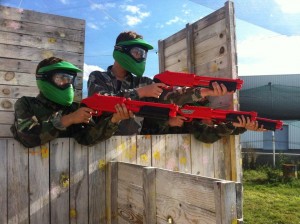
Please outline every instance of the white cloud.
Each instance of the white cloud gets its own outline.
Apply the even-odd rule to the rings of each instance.
[[[89,22],[87,24],[88,27],[95,30],[99,30],[99,28],[96,24]]]
[[[89,65],[85,63],[84,64],[83,70],[84,70],[83,76],[83,80],[87,81],[88,79],[88,77],[91,72],[96,70],[101,71],[105,71],[105,70],[98,66],[94,65]]]
[[[83,98],[87,97],[88,93],[87,86],[87,81],[89,77],[89,74],[93,71],[97,71],[95,70],[101,71],[105,71],[105,70],[98,66],[94,65],[89,65],[85,63],[84,62],[83,73],[83,79],[82,94],[82,98]]]
[[[177,23],[185,23],[186,21],[185,20],[178,17],[178,16],[174,16],[176,17],[166,22],[166,25],[171,25]]]
[[[134,5],[121,5],[120,8],[124,11],[130,13],[130,14],[125,16],[126,20],[126,24],[130,26],[133,26],[138,24],[142,22],[144,18],[146,18],[150,16],[150,12],[142,11],[141,9],[142,5],[138,6]]]
[[[284,13],[288,13],[292,14],[296,13],[300,13],[300,7],[299,0],[275,0],[275,1],[279,6]]]
[[[127,22],[125,23],[129,26],[133,26],[138,24],[142,22],[143,21],[139,18],[134,16],[126,15]]]
[[[279,35],[275,36],[264,37],[260,36],[253,36],[245,40],[238,43],[237,47],[238,59],[239,75],[253,75],[276,74],[300,74],[299,51],[300,53],[300,36],[286,36]]]
[[[110,3],[102,4],[92,3],[90,6],[92,10],[98,10],[96,9],[101,10],[106,10],[112,8],[113,8],[117,5],[114,3]]]

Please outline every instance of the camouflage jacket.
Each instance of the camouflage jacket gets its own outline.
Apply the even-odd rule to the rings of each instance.
[[[161,128],[160,132],[176,134],[175,133],[179,134],[182,133],[189,133],[193,134],[196,139],[202,142],[207,143],[213,143],[225,136],[232,135],[238,135],[243,133],[247,130],[244,128],[238,127],[234,127],[231,122],[224,123],[220,123],[215,125],[208,125],[201,122],[201,120],[195,120],[191,122],[186,122],[183,127],[170,127],[164,130],[162,129]]]
[[[34,147],[48,142],[58,137],[74,137],[79,144],[87,145],[91,145],[104,140],[112,136],[117,129],[118,126],[110,121],[111,116],[102,116],[93,121],[93,125],[74,124],[65,129],[61,124],[60,121],[61,116],[68,114],[77,110],[79,106],[79,103],[74,103],[70,106],[61,106],[50,101],[40,94],[36,97],[26,97],[24,96],[17,100],[15,104],[15,119],[14,123],[11,127],[11,131],[16,139],[22,143],[26,147]]]
[[[152,97],[143,98],[139,98],[136,88],[142,87],[153,83],[153,80],[147,77],[136,77],[129,72],[123,81],[117,80],[115,76],[112,74],[111,69],[112,66],[109,66],[106,72],[94,71],[89,75],[88,84],[88,95],[90,96],[96,93],[105,94],[130,98],[133,100],[138,100],[154,102],[174,103],[178,105],[182,105],[187,102],[193,102],[202,99],[198,88],[178,88],[171,90],[165,90],[161,95],[160,99],[150,98]],[[148,120],[147,124],[152,122],[153,118],[145,118],[135,116],[135,118],[124,120],[120,122],[118,131],[116,131],[115,135],[125,135],[140,134],[143,126],[144,120]],[[166,126],[167,124],[166,120],[157,120],[156,122],[162,126]]]

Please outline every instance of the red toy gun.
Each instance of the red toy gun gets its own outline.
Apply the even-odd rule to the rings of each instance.
[[[220,84],[224,84],[229,92],[234,91],[241,89],[243,82],[244,81],[240,79],[218,78],[216,77],[198,76],[194,74],[190,73],[177,72],[165,71],[165,72],[155,75],[153,79],[155,83],[156,82],[161,82],[172,87],[173,86],[199,87],[204,87],[208,88],[213,89],[212,84],[214,82],[216,82]]]
[[[263,128],[269,130],[275,131],[277,129],[282,130],[283,122],[280,120],[274,120],[258,117],[256,119],[258,122],[259,127],[261,127],[262,124],[263,126]]]
[[[178,106],[174,104],[168,104],[148,102],[131,100],[124,97],[111,96],[107,96],[98,94],[94,94],[93,96],[83,99],[80,103],[96,111],[95,116],[100,116],[104,112],[116,113],[115,105],[124,103],[127,109],[130,110],[138,116],[146,117],[161,118],[166,119],[170,117],[176,117],[178,108]]]
[[[239,122],[237,118],[242,116],[242,114],[245,118],[249,117],[251,121],[255,121],[256,119],[257,113],[255,112],[236,111],[215,109],[207,107],[197,106],[184,105],[183,107],[179,108],[178,113],[178,114],[187,118],[189,119],[186,121],[190,121],[193,119],[214,119],[219,121],[238,122]]]

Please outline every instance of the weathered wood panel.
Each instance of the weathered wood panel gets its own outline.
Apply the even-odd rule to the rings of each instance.
[[[238,207],[233,216],[242,217],[242,185],[227,186],[230,181],[225,182],[226,186],[218,185],[217,192],[214,183],[230,173],[227,167],[226,161],[213,146],[196,141],[191,135],[161,135],[147,136],[147,141],[151,142],[148,151],[153,152],[149,159],[165,169],[171,168],[171,170],[164,170],[127,163],[107,163],[112,160],[119,161],[128,156],[128,150],[120,150],[124,148],[133,149],[138,148],[139,141],[135,141],[136,136],[128,136],[126,146],[121,146],[124,142],[124,136],[115,136],[92,147],[80,146],[74,139],[64,138],[56,139],[42,146],[28,149],[19,144],[16,140],[0,138],[0,188],[7,199],[1,197],[0,206],[4,217],[0,217],[8,223],[49,223],[49,221],[57,223],[101,223],[106,221],[110,223],[143,223],[143,220],[152,220],[157,219],[157,223],[165,223],[170,217],[177,222],[182,223],[196,222],[195,220],[208,223],[216,223],[218,209],[223,212],[228,213],[227,205]],[[190,170],[187,169],[181,158],[188,158],[186,153],[190,154]],[[184,172],[172,172],[175,166],[170,166],[170,161],[174,161],[176,157],[176,166]],[[165,143],[167,137],[174,142],[172,150]],[[232,216],[226,214],[225,219],[231,220]],[[162,142],[158,150],[156,144]],[[227,198],[223,194],[229,195],[236,194]],[[216,201],[223,206],[216,206]],[[168,152],[161,156],[160,152]],[[222,140],[217,144],[223,144]],[[195,173],[201,175],[189,175]],[[146,206],[149,210],[145,211]]]
[[[38,63],[44,59],[53,56],[59,57],[73,63],[82,69],[83,68],[84,50],[85,21],[83,20],[47,14],[26,10],[0,6],[0,76],[0,87],[1,91],[0,98],[0,111],[14,111],[14,105],[16,100],[22,96],[31,96],[35,97],[39,92],[36,85],[35,74],[35,70]],[[12,136],[8,128],[13,121],[10,115],[7,119],[0,122],[0,135],[8,137]],[[75,96],[74,101],[79,102],[82,97],[82,74],[78,74],[75,90]]]
[[[182,72],[183,71],[205,76],[231,78],[237,78],[236,43],[234,9],[233,2],[227,1],[224,6],[218,10],[191,24],[187,24],[185,28],[163,40],[159,40],[159,53],[160,73],[166,70]],[[238,150],[239,140],[239,136],[232,136],[221,144],[204,145],[198,152],[190,152],[195,155],[202,155],[202,161],[192,161],[192,165],[199,163],[198,167],[194,166],[194,173],[201,173],[201,175],[210,176],[216,175],[229,180],[240,180],[241,176],[241,170],[239,161],[240,155],[240,151]],[[209,97],[211,107],[222,109],[238,109],[238,103],[237,94],[220,97]],[[215,164],[208,162],[214,159]],[[221,173],[214,174],[215,170]],[[217,169],[213,167],[218,165]]]

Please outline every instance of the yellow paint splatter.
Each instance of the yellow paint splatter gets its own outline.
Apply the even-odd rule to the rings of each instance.
[[[233,219],[231,223],[232,224],[237,224],[238,223],[237,219]]]
[[[147,154],[142,154],[140,157],[141,161],[144,162],[148,162],[148,158]]]
[[[68,175],[67,175],[63,173],[60,175],[60,183],[61,187],[66,188],[68,188],[70,183]]]
[[[98,168],[101,170],[105,169],[105,164],[106,166],[105,161],[106,160],[99,160],[98,164]]]
[[[43,58],[48,58],[53,57],[53,52],[49,51],[42,51],[42,53],[41,53]]]
[[[51,43],[56,43],[56,38],[48,38],[48,42]]]
[[[123,151],[125,150],[125,143],[121,143],[118,148],[118,150]]]
[[[210,72],[214,72],[218,71],[218,67],[217,63],[213,63],[210,67]]]
[[[48,158],[49,156],[49,150],[46,146],[42,146],[41,151],[41,157],[44,158]]]
[[[158,151],[154,151],[153,155],[154,159],[159,160],[160,160],[160,152]]]
[[[181,157],[180,160],[180,164],[185,165],[186,165],[187,161],[186,157]]]
[[[70,218],[76,218],[77,214],[75,209],[70,209]]]

